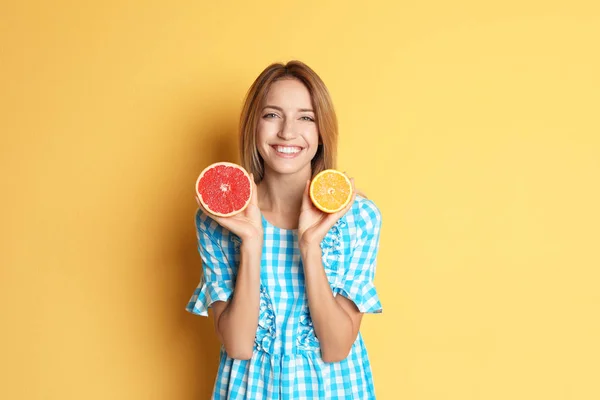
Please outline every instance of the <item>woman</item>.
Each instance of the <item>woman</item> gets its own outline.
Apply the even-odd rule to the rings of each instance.
[[[216,331],[221,343],[220,365],[213,392],[213,399],[375,399],[371,370],[365,346],[359,330],[363,313],[380,313],[382,308],[373,284],[381,223],[381,214],[373,202],[355,194],[346,208],[335,214],[324,214],[311,203],[308,190],[311,178],[324,169],[335,168],[337,137],[337,120],[329,94],[323,82],[313,70],[298,60],[285,64],[272,64],[261,73],[248,91],[240,122],[241,163],[251,174],[255,183],[251,203],[243,213],[228,218],[210,217],[200,204],[196,219],[200,255],[203,261],[203,277],[186,310],[207,317],[208,308],[212,306]]]

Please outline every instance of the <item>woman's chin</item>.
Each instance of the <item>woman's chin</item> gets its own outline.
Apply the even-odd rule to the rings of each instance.
[[[273,173],[279,175],[290,175],[299,174],[307,171],[310,175],[311,170],[311,166],[310,162],[306,163],[290,162],[288,161],[298,161],[296,160],[286,160],[287,162],[271,162],[267,164],[266,173]]]

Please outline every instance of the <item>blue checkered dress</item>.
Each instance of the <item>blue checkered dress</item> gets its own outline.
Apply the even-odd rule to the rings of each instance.
[[[347,399],[366,400],[375,398],[372,374],[366,348],[360,333],[352,347],[349,356],[340,362],[326,363],[321,359],[319,343],[314,331],[308,307],[303,269],[297,241],[297,230],[288,230],[275,227],[263,217],[264,243],[261,267],[260,312],[253,354],[250,360],[230,359],[221,345],[219,368],[212,399],[308,399]],[[380,313],[382,309],[373,281],[380,235],[381,215],[375,203],[357,195],[351,210],[332,227],[321,244],[323,265],[333,293],[342,295],[352,300],[362,313]],[[186,308],[191,313],[206,316],[213,301],[227,301],[232,294],[239,260],[240,239],[199,211],[196,216],[199,250],[203,263],[202,279]]]

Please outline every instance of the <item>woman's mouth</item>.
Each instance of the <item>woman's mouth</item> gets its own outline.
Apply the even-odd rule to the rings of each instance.
[[[303,149],[302,147],[296,146],[290,146],[272,145],[271,147],[274,149],[276,154],[281,157],[286,158],[293,158],[297,156]]]

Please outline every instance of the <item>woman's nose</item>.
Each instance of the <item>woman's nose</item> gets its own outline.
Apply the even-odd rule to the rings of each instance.
[[[279,137],[284,140],[288,140],[293,139],[296,135],[294,126],[293,121],[289,120],[285,120],[287,121],[284,121],[280,131],[279,130],[278,137]]]

